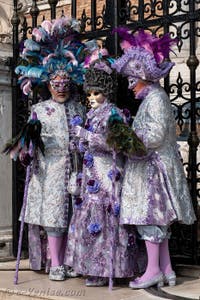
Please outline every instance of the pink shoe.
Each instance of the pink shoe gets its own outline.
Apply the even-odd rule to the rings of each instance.
[[[152,278],[146,281],[141,282],[139,278],[129,282],[129,287],[133,289],[144,289],[154,285],[157,285],[157,287],[162,287],[164,284],[163,280],[164,281],[163,274],[161,272]]]

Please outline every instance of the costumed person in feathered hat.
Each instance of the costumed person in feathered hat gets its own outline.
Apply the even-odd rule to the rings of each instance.
[[[67,185],[72,169],[71,148],[73,136],[70,131],[71,126],[70,121],[79,114],[84,119],[84,109],[80,102],[77,86],[83,83],[82,67],[84,47],[82,43],[78,41],[79,21],[67,17],[63,17],[52,21],[45,21],[37,28],[33,28],[32,39],[25,40],[20,63],[15,70],[19,77],[19,81],[22,91],[26,96],[34,88],[40,89],[43,85],[47,85],[51,95],[50,99],[32,106],[31,114],[28,122],[22,131],[11,144],[7,145],[3,152],[15,159],[19,158],[24,165],[28,165],[28,175],[26,179],[24,198],[24,204],[20,219],[29,224],[29,256],[31,269],[40,270],[42,265],[46,262],[46,251],[44,251],[44,236],[47,236],[47,242],[50,255],[51,265],[48,279],[55,280],[64,280],[66,276],[66,271],[63,265],[63,261],[69,221],[72,211],[70,194],[67,190]]]
[[[121,213],[120,220],[122,224],[131,224],[136,225],[139,235],[145,242],[148,258],[148,263],[145,273],[139,278],[130,282],[129,286],[134,289],[137,288],[145,288],[157,284],[161,286],[164,284],[172,285],[176,285],[176,277],[175,273],[172,269],[168,246],[168,240],[170,236],[169,228],[172,223],[178,221],[185,224],[192,224],[195,220],[195,216],[188,188],[176,142],[175,120],[169,98],[164,90],[159,83],[160,79],[167,76],[174,64],[167,60],[170,51],[170,47],[174,42],[167,33],[159,38],[141,30],[133,35],[125,28],[118,28],[117,30],[122,40],[120,45],[124,51],[123,55],[115,61],[112,67],[128,78],[129,88],[134,91],[136,98],[141,99],[142,102],[134,119],[132,127],[134,131],[144,143],[147,149],[147,155],[142,158],[133,157],[128,159],[125,168],[125,174],[122,186]]]
[[[69,228],[67,247],[66,250],[65,263],[70,266],[77,272],[88,277],[86,280],[86,286],[101,286],[109,284],[112,289],[112,278],[118,278],[133,277],[137,263],[133,254],[133,249],[136,250],[135,235],[133,228],[128,232],[123,226],[119,226],[120,198],[120,188],[123,175],[123,156],[107,143],[108,132],[110,132],[111,123],[119,123],[127,129],[129,128],[125,121],[125,116],[122,111],[115,106],[112,102],[116,85],[116,79],[113,71],[110,66],[112,61],[105,48],[99,48],[95,41],[89,41],[87,47],[91,49],[91,54],[85,59],[85,66],[86,70],[84,84],[84,89],[91,108],[87,114],[85,129],[79,125],[79,120],[74,120],[74,133],[80,140],[79,147],[80,151],[84,153],[81,195],[76,198],[74,212]]]

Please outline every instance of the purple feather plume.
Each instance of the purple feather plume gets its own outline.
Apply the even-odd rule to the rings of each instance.
[[[166,57],[167,59],[171,50],[171,46],[177,42],[177,39],[172,39],[168,33],[159,38],[141,29],[135,34],[134,35],[130,33],[128,28],[124,27],[119,27],[115,29],[114,28],[113,33],[117,32],[122,40],[122,41],[126,41],[131,45],[129,46],[137,47],[141,47],[153,54],[156,61],[159,65]]]
[[[159,63],[163,61],[164,59],[169,57],[169,54],[171,50],[171,46],[177,42],[177,39],[171,39],[169,33],[168,33],[159,38],[155,38],[152,42],[152,48],[155,59],[157,63]],[[163,58],[163,59],[160,58],[164,57]]]
[[[118,33],[120,38],[123,40],[125,40],[129,42],[132,46],[136,46],[136,40],[134,35],[130,33],[128,28],[126,27],[122,27],[123,26],[113,29],[112,33],[118,32],[116,33]]]

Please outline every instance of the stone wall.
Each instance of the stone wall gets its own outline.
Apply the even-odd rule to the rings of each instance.
[[[12,56],[12,51],[11,42],[12,32],[11,25],[10,21],[12,13],[12,1],[0,1],[0,152],[2,149],[2,147],[5,143],[12,135],[12,109],[11,86],[11,76],[9,68],[4,65],[8,57]],[[7,259],[12,256],[12,187],[12,163],[10,159],[0,154],[0,260]]]
[[[9,258],[12,254],[11,250],[12,240],[12,163],[9,157],[0,154],[0,260],[4,258]],[[4,63],[0,61],[0,146],[1,148],[12,135],[12,110],[11,87],[10,83],[11,81],[9,68],[5,67]]]
[[[9,157],[5,157],[4,155],[0,154],[0,259],[11,256],[12,229],[12,163]],[[6,67],[0,60],[0,145],[1,149],[5,143],[12,135],[12,104],[11,95],[10,76],[10,72],[8,67]]]

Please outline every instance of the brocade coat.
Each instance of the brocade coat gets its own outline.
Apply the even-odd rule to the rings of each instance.
[[[106,143],[107,123],[112,109],[114,105],[109,103],[105,103],[95,110],[91,109],[87,115],[86,128],[92,133],[92,140],[88,143],[82,138],[79,146],[81,151],[85,151],[82,180],[82,191],[81,195],[82,199],[78,198],[75,200],[73,216],[69,227],[68,238],[65,259],[65,264],[71,266],[78,273],[85,275],[107,277],[111,276],[111,257],[113,260],[114,272],[112,277],[129,277],[134,275],[136,260],[134,260],[134,254],[136,251],[135,244],[131,245],[131,239],[134,243],[134,231],[132,227],[129,231],[122,225],[119,225],[120,193],[123,165],[123,157],[117,156],[115,165],[112,151]],[[112,172],[114,165],[119,173],[116,181],[112,176]],[[112,193],[115,186],[115,194]],[[119,109],[117,113],[121,114]]]
[[[176,141],[175,121],[170,101],[164,89],[158,84],[153,84],[142,102],[136,115],[132,126],[136,133],[142,140],[147,147],[148,155],[140,158],[134,157],[127,160],[125,168],[125,174],[122,187],[121,212],[121,224],[150,225],[169,225],[175,221],[179,221],[185,224],[193,224],[195,217],[189,191]]]
[[[28,187],[28,191],[27,204],[25,214],[25,222],[29,224],[29,253],[31,268],[37,270],[41,268],[42,258],[44,254],[42,250],[46,251],[40,235],[42,227],[59,228],[67,231],[67,227],[69,223],[69,219],[71,215],[70,196],[67,190],[67,185],[70,173],[72,169],[70,154],[70,143],[71,139],[69,130],[70,126],[69,124],[75,115],[79,115],[84,119],[84,111],[83,106],[72,97],[65,103],[59,103],[51,99],[39,103],[32,106],[32,112],[36,112],[38,118],[42,124],[41,137],[45,146],[45,157],[39,150],[37,160],[32,164],[30,181]],[[46,243],[46,238],[43,239]]]

